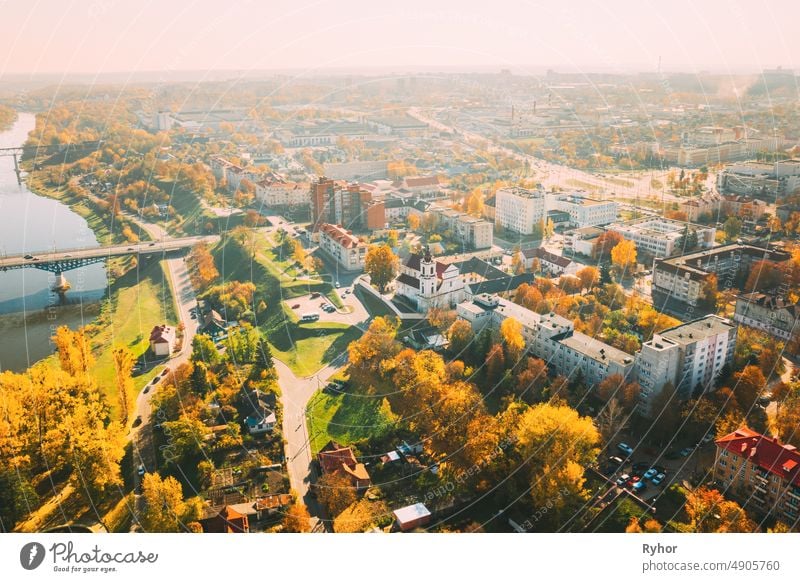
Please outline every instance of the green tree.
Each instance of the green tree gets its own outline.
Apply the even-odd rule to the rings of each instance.
[[[194,338],[192,344],[193,349],[191,357],[193,362],[202,362],[211,367],[218,365],[221,361],[222,357],[212,339],[207,334],[197,334]]]
[[[120,416],[120,420],[124,425],[128,422],[133,404],[134,392],[135,389],[132,377],[132,372],[134,364],[134,357],[132,352],[124,346],[118,346],[113,349],[112,356],[115,374],[115,379]]]
[[[741,233],[742,224],[740,219],[736,217],[729,217],[723,225],[723,230],[725,234],[727,242],[732,242],[736,240]]]

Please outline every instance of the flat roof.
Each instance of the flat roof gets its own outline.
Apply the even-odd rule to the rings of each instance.
[[[663,331],[658,334],[662,337],[670,340],[676,343],[684,345],[729,331],[735,326],[728,320],[715,315],[710,315]]]
[[[622,366],[626,366],[632,364],[634,360],[634,356],[580,332],[575,332],[564,338],[559,342],[584,355],[598,361],[612,361],[617,363]]]
[[[432,514],[423,503],[417,503],[392,511],[395,517],[399,523],[406,523],[423,518],[428,517]]]

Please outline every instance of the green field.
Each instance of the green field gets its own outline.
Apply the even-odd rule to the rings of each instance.
[[[285,300],[315,292],[326,295],[338,307],[343,306],[332,285],[320,279],[296,279],[287,272],[294,261],[278,259],[271,242],[262,232],[256,232],[246,248],[230,236],[213,250],[217,266],[224,280],[252,281],[256,286],[256,296],[267,304],[267,313],[260,316],[258,323],[272,347],[274,355],[290,367],[294,373],[300,376],[311,375],[343,352],[351,341],[360,335],[359,329],[341,323],[319,322],[300,325],[297,320],[297,315],[283,305]]]
[[[149,333],[155,325],[162,323],[175,324],[177,318],[173,295],[161,261],[154,261],[130,270],[111,284],[110,290],[111,300],[104,304],[101,314],[93,323],[97,332],[91,339],[96,357],[95,376],[100,388],[106,396],[110,405],[115,409],[117,405],[114,379],[115,375],[111,352],[115,345],[127,346],[137,358],[149,348]],[[155,369],[133,378],[138,391],[155,375]]]
[[[286,324],[273,328],[268,334],[268,339],[273,349],[273,355],[289,366],[297,376],[310,376],[338,356],[345,352],[349,343],[358,338],[362,334],[358,328],[339,323],[325,322],[320,322],[309,324],[297,324],[287,320]]]
[[[392,428],[394,419],[387,402],[380,396],[357,393],[333,395],[318,391],[308,403],[307,414],[312,453],[315,454],[331,440],[347,445],[369,437],[380,437]]]

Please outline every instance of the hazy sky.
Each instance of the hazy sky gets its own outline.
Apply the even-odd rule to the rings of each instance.
[[[125,71],[251,69],[308,69],[395,67],[404,70],[433,66],[468,67],[505,66],[522,73],[527,66],[654,70],[661,55],[664,69],[697,70],[710,67],[723,71],[781,66],[800,68],[799,0],[596,0],[520,1],[492,0],[199,0],[194,2],[171,0],[0,0],[0,73],[97,73]]]

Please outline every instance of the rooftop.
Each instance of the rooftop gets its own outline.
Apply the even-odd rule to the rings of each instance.
[[[746,459],[768,472],[780,476],[783,480],[791,482],[796,486],[800,486],[800,455],[794,446],[782,443],[776,438],[766,436],[744,427],[716,440],[717,447],[724,449],[735,455]]]
[[[575,332],[560,340],[560,343],[594,360],[604,362],[614,362],[622,366],[626,366],[633,363],[634,359],[632,355],[625,352],[580,332]]]
[[[676,343],[685,345],[727,332],[736,327],[728,320],[715,315],[709,315],[705,317],[691,321],[687,323],[664,330],[658,334],[663,338],[670,340]]]

